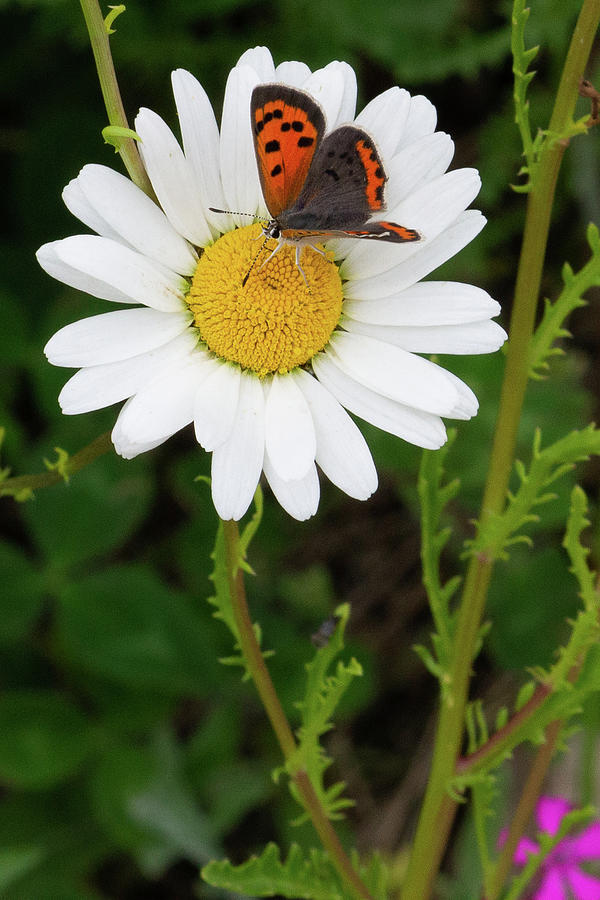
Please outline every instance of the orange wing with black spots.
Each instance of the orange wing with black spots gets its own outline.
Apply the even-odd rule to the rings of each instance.
[[[293,207],[306,180],[315,152],[321,141],[325,130],[325,119],[320,106],[305,92],[279,84],[261,84],[254,89],[251,100],[251,122],[258,168],[262,190],[270,215],[275,219],[284,211]]]

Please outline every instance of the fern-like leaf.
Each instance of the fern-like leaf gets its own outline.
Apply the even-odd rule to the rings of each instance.
[[[278,847],[270,842],[260,856],[254,856],[240,865],[234,866],[227,860],[211,862],[202,869],[202,876],[206,882],[216,887],[256,897],[270,897],[277,895],[296,900],[349,900],[349,890],[344,887],[327,854],[312,848],[306,856],[297,843],[291,846],[287,859],[283,861]],[[360,873],[374,900],[385,900],[387,893],[387,877],[385,869],[379,857],[374,855],[366,866],[360,867]]]
[[[515,493],[509,493],[506,509],[501,513],[488,519],[484,524],[478,526],[476,537],[465,544],[467,554],[483,553],[489,559],[507,558],[509,546],[517,542],[530,542],[529,537],[520,531],[529,524],[537,520],[537,515],[531,510],[552,500],[555,495],[546,488],[571,469],[579,461],[587,459],[592,455],[600,454],[600,432],[592,425],[583,430],[575,431],[546,448],[541,449],[541,432],[535,431],[531,463],[528,471],[521,463],[515,467],[521,484]]]
[[[320,743],[321,737],[332,728],[332,716],[343,695],[354,678],[362,675],[362,666],[353,658],[347,663],[338,660],[332,675],[329,671],[344,646],[343,638],[350,611],[349,604],[342,604],[335,611],[337,624],[334,632],[326,646],[317,649],[314,658],[306,665],[307,681],[304,699],[296,704],[301,713],[301,724],[297,732],[298,744],[296,752],[286,763],[285,769],[290,776],[302,768],[306,771],[316,792],[330,819],[341,819],[343,809],[353,804],[350,800],[340,796],[346,786],[340,782],[326,788],[324,784],[324,773],[331,763]],[[300,797],[293,781],[290,781],[290,789],[294,797],[300,802]],[[306,816],[302,815],[294,824],[305,821]]]
[[[230,656],[221,658],[220,662],[225,665],[238,666],[244,669],[244,679],[249,678],[244,658],[239,649],[239,633],[234,617],[231,599],[229,579],[230,575],[225,543],[223,523],[219,522],[214,549],[211,555],[214,565],[210,577],[216,592],[206,599],[215,608],[214,617],[224,623],[235,639],[235,653]],[[236,550],[235,570],[241,568],[253,575],[253,571],[247,562],[246,556],[250,543],[260,524],[263,506],[261,489],[258,488],[254,498],[255,508],[254,513],[239,537]],[[260,626],[256,622],[253,626],[257,641],[260,647],[262,636]],[[273,651],[262,651],[265,657],[272,655]]]
[[[562,349],[554,344],[558,339],[571,337],[570,333],[564,326],[564,322],[572,311],[587,304],[582,295],[591,287],[600,285],[600,239],[598,228],[593,224],[589,224],[587,231],[587,239],[591,254],[590,259],[578,272],[574,272],[569,264],[565,263],[562,274],[564,287],[556,301],[552,303],[546,299],[543,317],[535,332],[530,345],[530,377],[538,379],[542,378],[549,368],[549,358],[563,353]]]
[[[444,484],[444,461],[457,433],[451,432],[447,443],[440,451],[423,451],[418,480],[418,489],[421,508],[421,555],[424,585],[426,589],[436,631],[432,638],[434,656],[428,649],[421,647],[414,648],[431,672],[439,679],[443,691],[446,683],[445,678],[452,649],[453,620],[450,611],[450,602],[461,582],[461,578],[456,575],[443,584],[440,575],[440,562],[441,554],[451,534],[451,528],[440,526],[445,507],[457,495],[459,487],[458,479]]]

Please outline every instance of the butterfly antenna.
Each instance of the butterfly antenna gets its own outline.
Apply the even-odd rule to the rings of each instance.
[[[257,260],[264,248],[266,244],[269,239],[267,236],[258,250],[247,272],[242,281],[242,288],[246,285],[248,279],[255,265]]]
[[[261,218],[255,214],[250,213],[246,212],[226,210],[212,207],[208,207],[210,211],[220,214],[233,215],[237,215],[248,216],[254,219]]]

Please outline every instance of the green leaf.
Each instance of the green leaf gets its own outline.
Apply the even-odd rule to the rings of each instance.
[[[456,431],[451,431],[446,445],[438,451],[424,451],[419,472],[418,487],[421,510],[421,556],[423,572],[423,583],[426,589],[433,619],[436,627],[436,634],[432,637],[436,657],[420,654],[430,670],[439,680],[443,692],[448,687],[445,679],[452,650],[452,638],[453,624],[449,604],[461,581],[460,577],[456,576],[443,584],[440,575],[440,560],[442,551],[450,536],[451,529],[440,525],[445,506],[458,494],[459,482],[456,478],[451,483],[443,484],[445,458],[456,436]]]
[[[259,897],[270,897],[278,895],[295,900],[347,900],[347,895],[333,866],[324,852],[312,849],[308,858],[304,857],[301,848],[296,844],[292,844],[286,862],[281,860],[279,847],[270,842],[260,856],[254,856],[241,865],[234,866],[227,860],[211,862],[202,869],[202,877],[211,885]]]
[[[317,650],[313,659],[306,664],[307,682],[304,699],[296,704],[300,710],[302,723],[297,733],[298,739],[297,751],[286,763],[285,769],[291,776],[300,769],[305,769],[321,802],[329,817],[333,819],[341,818],[341,811],[353,803],[347,799],[339,797],[345,786],[338,782],[325,789],[323,777],[324,773],[331,763],[320,744],[320,737],[333,727],[332,716],[343,695],[355,677],[362,675],[362,666],[353,658],[347,663],[338,660],[334,674],[327,673],[344,646],[343,638],[350,611],[349,604],[342,604],[335,611],[337,625],[327,644]],[[301,803],[300,796],[293,781],[290,781],[290,789],[294,797]],[[300,824],[307,818],[304,814],[295,823]]]
[[[571,470],[577,462],[588,459],[590,455],[600,454],[600,431],[592,425],[580,431],[575,431],[541,450],[541,433],[537,428],[534,438],[531,463],[528,470],[520,463],[515,467],[521,483],[516,493],[509,493],[507,508],[501,513],[491,517],[483,525],[479,522],[475,539],[465,543],[469,554],[484,553],[489,559],[508,558],[507,550],[513,543],[529,539],[519,533],[521,529],[536,521],[538,517],[532,513],[533,509],[554,499],[556,495],[547,489],[560,477]]]
[[[121,545],[146,514],[149,498],[148,482],[137,475],[124,472],[118,481],[110,471],[120,467],[118,461],[108,459],[87,469],[67,484],[60,484],[37,493],[34,502],[24,506],[23,514],[29,525],[34,541],[40,552],[47,560],[52,573],[61,573],[72,566],[81,565],[101,556]]]
[[[555,345],[559,339],[570,337],[570,333],[564,328],[564,321],[572,311],[587,304],[582,295],[590,288],[600,285],[600,238],[597,226],[590,224],[587,230],[587,238],[591,253],[591,258],[576,274],[566,262],[563,268],[563,277],[564,287],[556,301],[552,303],[546,299],[542,320],[535,330],[530,346],[530,377],[541,378],[548,371],[550,359],[563,351]]]
[[[121,745],[111,747],[100,761],[91,778],[91,793],[96,816],[119,843],[133,850],[143,860],[145,870],[156,877],[168,862],[184,857],[200,865],[221,851],[214,824],[197,804],[186,778],[180,749],[169,732],[161,728],[154,736],[149,746],[139,747]]]
[[[34,568],[31,561],[15,546],[5,542],[0,544],[0,578],[2,585],[0,592],[0,643],[11,643],[25,636],[34,623],[43,604],[45,593],[45,580],[43,574]]]
[[[38,846],[0,848],[0,890],[4,892],[15,882],[36,868],[43,860],[46,854],[43,848]]]
[[[218,681],[216,660],[202,623],[202,615],[185,596],[160,582],[146,569],[133,566],[118,566],[84,578],[65,587],[58,596],[57,633],[63,651],[73,663],[108,680],[147,690],[157,690],[167,696],[189,693],[196,696],[207,695]]]
[[[49,787],[64,781],[76,772],[92,748],[92,733],[83,715],[63,697],[50,691],[23,691],[6,691],[0,698],[0,778],[7,784],[25,789],[37,790]]]
[[[136,132],[123,126],[109,125],[102,129],[102,136],[105,143],[114,147],[116,152],[119,152],[125,142],[129,140],[140,141],[142,140]]]
[[[118,16],[122,14],[126,9],[125,5],[122,4],[117,6],[110,6],[111,12],[105,17],[104,22],[107,34],[111,35],[111,34],[115,33],[115,29],[112,28],[112,25]]]
[[[527,89],[535,73],[528,71],[529,66],[537,54],[539,47],[525,49],[525,28],[529,15],[530,10],[525,7],[525,0],[514,0],[512,19],[511,47],[513,58],[515,120],[520,132],[526,164],[521,171],[528,175],[528,183],[517,187],[521,191],[529,190],[534,179],[537,166],[539,148],[533,140],[529,118],[529,104],[527,98]]]
[[[244,677],[249,678],[244,657],[239,650],[239,633],[234,615],[230,590],[230,573],[223,522],[219,521],[214,549],[211,555],[214,565],[210,578],[215,588],[215,594],[207,599],[217,610],[212,614],[227,626],[235,640],[235,653],[231,656],[219,658],[222,664],[230,666],[238,666],[244,669]],[[236,547],[228,548],[235,560],[231,577],[235,577],[239,568],[250,574],[255,574],[246,559],[248,547],[258,528],[262,519],[263,503],[262,492],[259,486],[254,496],[255,510],[252,517],[239,536]],[[259,647],[262,641],[262,632],[259,624],[254,623],[253,627]],[[263,656],[268,657],[274,651],[263,651]]]

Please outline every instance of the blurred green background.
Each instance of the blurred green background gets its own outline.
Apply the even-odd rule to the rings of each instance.
[[[252,687],[217,661],[231,652],[229,635],[210,615],[209,557],[217,524],[207,486],[193,479],[210,469],[189,428],[157,450],[131,462],[105,455],[65,485],[42,491],[22,506],[7,498],[0,504],[0,896],[5,900],[84,900],[223,896],[197,883],[201,863],[226,854],[238,863],[269,841],[315,843],[309,828],[289,825],[297,810],[269,773],[280,759]],[[502,303],[507,325],[525,201],[507,186],[518,179],[520,146],[513,116],[508,3],[438,0],[256,2],[252,0],[130,0],[111,43],[129,119],[141,105],[152,107],[176,127],[169,77],[172,68],[187,67],[203,82],[219,114],[227,73],[245,48],[268,44],[276,61],[302,58],[314,69],[338,57],[355,66],[359,83],[359,107],[394,83],[428,96],[438,107],[439,126],[456,139],[455,166],[476,165],[484,184],[478,203],[490,221],[482,236],[434,276],[469,281],[484,287]],[[340,601],[352,602],[349,647],[367,674],[348,696],[327,746],[356,806],[347,816],[361,849],[398,853],[410,838],[426,776],[436,701],[436,687],[411,648],[429,639],[430,623],[420,576],[416,473],[420,451],[371,428],[365,428],[380,474],[380,489],[368,503],[353,502],[323,480],[320,513],[307,524],[292,522],[267,493],[264,523],[252,546],[248,589],[253,617],[263,624],[264,646],[276,649],[269,668],[293,723],[312,646],[309,638]],[[113,425],[115,409],[63,418],[56,397],[69,373],[46,364],[41,348],[61,325],[104,310],[106,305],[54,282],[39,269],[33,255],[40,244],[81,230],[59,199],[61,190],[86,162],[121,165],[99,134],[106,121],[82,16],[73,0],[0,0],[0,29],[5,47],[0,56],[2,195],[0,259],[0,422],[6,429],[2,463],[18,474],[39,471],[58,445],[73,453]],[[476,689],[492,710],[510,700],[526,666],[549,663],[578,600],[559,544],[570,483],[566,478],[535,535],[535,550],[519,549],[497,571],[489,606],[494,628],[477,666]],[[546,443],[598,416],[600,319],[595,302],[575,316],[569,355],[555,361],[548,379],[531,385],[522,430],[522,455],[527,457],[534,427],[541,426]],[[460,424],[447,468],[462,479],[463,492],[450,510],[455,533],[444,561],[446,578],[457,571],[461,540],[471,535],[491,440],[503,363],[501,356],[441,360],[475,389],[482,407],[475,421]],[[544,284],[546,295],[557,296],[563,260],[578,268],[586,261],[585,224],[600,220],[598,134],[572,142],[561,175]],[[527,45],[542,45],[531,93],[533,125],[545,127],[578,7],[576,0],[533,0]],[[476,897],[477,869],[468,846],[469,821],[459,818],[456,845],[447,858],[444,898]],[[582,717],[586,778],[575,765],[563,791],[575,802],[594,800],[591,775],[600,715],[590,707]],[[599,469],[592,464],[578,472],[595,504]]]

